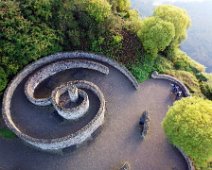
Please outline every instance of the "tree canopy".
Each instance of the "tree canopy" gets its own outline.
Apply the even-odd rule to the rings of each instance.
[[[156,55],[159,51],[163,51],[170,43],[173,39],[175,35],[175,32],[174,25],[171,23],[164,21],[161,19],[157,17],[150,17],[143,20],[142,30],[138,31],[138,36],[140,39],[143,45],[145,50],[151,54]]]
[[[130,0],[109,0],[112,5],[112,9],[116,12],[125,12],[123,11],[127,12],[129,10],[131,3],[130,5]]]
[[[105,0],[88,0],[86,4],[84,5],[86,6],[85,9],[88,14],[89,15],[94,18],[97,22],[101,22],[105,21],[105,20],[111,13],[111,5]]]
[[[163,70],[163,73],[170,73],[169,69],[175,69],[194,73],[198,77],[202,77],[196,65],[192,64],[191,59],[177,53],[179,44],[186,34],[186,30],[190,23],[190,20],[185,11],[177,7],[164,5],[160,6],[155,9],[154,16],[143,19],[137,11],[130,8],[130,0],[35,0],[0,0],[0,66],[1,70],[0,79],[2,83],[0,90],[0,95],[4,89],[6,83],[20,70],[29,63],[41,57],[60,51],[66,51],[81,50],[104,54],[117,60],[128,67],[136,77],[140,77],[142,81],[147,80],[152,71],[158,71]],[[201,88],[205,95],[209,96],[211,87],[204,83]],[[161,59],[162,56],[168,59]],[[166,56],[174,56],[171,58]]]
[[[178,7],[171,5],[161,5],[157,7],[156,7],[154,11],[154,16],[156,16],[160,18],[165,21],[169,22],[173,24],[175,29],[175,33],[174,40],[171,45],[175,47],[178,47],[181,41],[185,39],[187,34],[187,28],[191,25],[191,21],[189,16],[186,11]]]
[[[183,150],[194,162],[197,168],[204,169],[206,170],[209,165],[209,162],[212,161],[212,105],[212,101],[200,98],[194,97],[188,97],[174,103],[173,107],[170,107],[164,120],[163,121],[163,127],[167,136],[171,143]]]

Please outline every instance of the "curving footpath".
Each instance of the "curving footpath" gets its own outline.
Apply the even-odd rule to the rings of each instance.
[[[153,72],[151,76],[153,79],[157,79],[170,81],[170,82],[178,85],[181,89],[183,93],[184,98],[185,97],[187,97],[191,96],[191,95],[187,87],[179,80],[174,77],[173,77],[169,75],[163,74],[159,74],[159,73],[155,71],[156,72]],[[195,170],[195,168],[192,161],[191,160],[180,148],[176,147],[184,158],[186,160],[188,167],[189,170]]]

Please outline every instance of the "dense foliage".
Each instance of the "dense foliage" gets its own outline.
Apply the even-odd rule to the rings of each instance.
[[[166,134],[171,143],[180,148],[193,160],[197,168],[200,169],[209,170],[209,167],[212,161],[212,105],[212,101],[201,99],[203,98],[192,97],[188,97],[190,98],[185,98],[179,101],[175,102],[173,106],[169,109],[165,118],[163,121],[163,126]]]
[[[67,51],[80,50],[100,53],[117,60],[128,67],[139,81],[143,81],[149,78],[149,75],[156,70],[162,73],[166,73],[181,78],[184,82],[194,94],[201,96],[203,92],[206,97],[210,98],[211,83],[206,77],[204,73],[204,67],[190,59],[186,54],[179,50],[180,43],[186,36],[187,29],[190,24],[190,19],[186,12],[180,8],[168,5],[164,5],[156,7],[153,16],[143,19],[136,10],[130,9],[130,0],[33,0],[1,0],[0,5],[0,95],[12,77],[27,64],[43,56],[60,51]]]
[[[146,51],[154,56],[156,56],[160,51],[164,51],[166,47],[170,45],[171,42],[175,35],[175,29],[173,24],[162,20],[160,18],[154,17],[149,17],[143,21],[143,23],[142,30],[141,28],[138,32],[138,36],[143,44],[143,46]]]
[[[201,84],[201,88],[203,93],[208,99],[212,100],[212,74],[206,74],[206,76],[207,80],[202,82]]]
[[[171,44],[171,47],[174,48],[179,47],[180,42],[184,39],[186,38],[187,32],[187,28],[190,26],[191,22],[191,21],[186,11],[180,8],[174,6],[168,5],[161,5],[156,8],[154,12],[154,16],[156,16],[160,18],[165,21],[169,22],[173,24],[175,29],[175,35],[174,39]]]

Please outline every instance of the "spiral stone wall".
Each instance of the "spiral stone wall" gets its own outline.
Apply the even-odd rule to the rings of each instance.
[[[62,149],[71,146],[79,145],[86,140],[90,138],[93,133],[104,123],[105,103],[104,97],[102,93],[98,87],[90,82],[80,81],[73,81],[74,84],[79,88],[87,89],[92,91],[98,98],[100,102],[99,109],[94,118],[87,124],[84,127],[77,131],[64,137],[48,139],[38,138],[33,137],[28,134],[26,134],[20,130],[13,120],[13,116],[11,109],[11,103],[13,95],[19,84],[21,84],[26,77],[29,77],[24,87],[24,91],[27,98],[32,104],[39,106],[47,106],[54,102],[50,96],[46,98],[34,98],[34,92],[36,88],[42,82],[48,78],[60,72],[68,69],[77,68],[90,69],[102,73],[106,75],[109,74],[109,68],[106,66],[112,66],[123,74],[132,84],[136,88],[138,87],[138,83],[128,70],[124,67],[113,61],[103,56],[88,53],[76,52],[72,53],[59,53],[45,57],[29,65],[22,70],[11,82],[6,90],[4,95],[2,111],[3,111],[3,117],[7,126],[19,137],[24,141],[39,149],[53,151]]]
[[[41,106],[46,106],[51,104],[50,98],[48,98],[36,99],[34,96],[34,92],[37,86],[46,79],[60,72],[68,69],[77,68],[84,68],[88,69],[95,70],[104,74],[107,75],[109,74],[109,68],[99,63],[91,61],[82,61],[84,60],[78,61],[74,61],[70,60],[72,61],[61,61],[50,64],[39,70],[31,77],[30,77],[26,83],[25,89],[25,93],[27,97],[33,104]]]

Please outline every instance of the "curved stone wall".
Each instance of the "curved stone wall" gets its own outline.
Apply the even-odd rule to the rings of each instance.
[[[3,107],[3,113],[4,119],[8,127],[19,137],[27,143],[28,143],[40,149],[45,150],[49,150],[51,151],[58,150],[74,145],[78,145],[82,143],[86,140],[91,137],[92,133],[94,133],[104,122],[105,104],[105,100],[103,95],[99,88],[94,84],[90,82],[85,81],[81,80],[83,81],[73,81],[73,84],[76,84],[78,88],[83,88],[91,90],[99,99],[100,103],[99,109],[95,117],[85,126],[81,129],[72,134],[69,135],[61,138],[51,139],[42,139],[34,138],[28,135],[23,133],[14,123],[12,120],[10,108],[8,109],[10,110],[4,110],[8,108]],[[4,103],[5,105],[5,101],[4,99]],[[6,106],[8,106],[7,103]]]
[[[62,85],[54,90],[52,93],[52,103],[60,115],[66,119],[71,120],[76,120],[85,115],[89,107],[89,100],[87,95],[85,91],[81,90],[80,90],[81,88],[89,90],[96,94],[100,93],[99,94],[98,96],[100,96],[101,91],[100,90],[97,86],[90,82],[84,81],[70,81],[72,82],[68,82],[64,85]],[[76,107],[72,108],[64,108],[59,105],[59,99],[58,99],[61,95],[67,91],[67,86],[68,88],[69,84],[71,84],[79,88],[79,92],[79,96],[83,97],[83,100],[81,104]]]
[[[71,108],[64,108],[64,107],[60,105],[60,96],[64,94],[65,93],[61,93],[58,89],[57,91],[53,91],[52,96],[52,103],[54,107],[57,111],[59,115],[68,120],[76,120],[84,116],[85,115],[89,108],[89,101],[88,96],[86,92],[82,90],[79,90],[79,97],[82,97],[83,99],[83,100],[78,106]]]
[[[192,161],[191,160],[182,150],[177,147],[176,147],[181,154],[183,156],[186,161],[188,168],[188,170],[195,170],[195,168]]]
[[[191,95],[187,87],[179,80],[169,75],[161,74],[156,73],[158,72],[153,72],[151,76],[153,79],[160,79],[167,80],[178,85],[181,89],[183,93],[184,97],[186,97],[191,96]]]
[[[112,66],[118,70],[129,79],[129,80],[136,89],[138,88],[138,83],[134,77],[127,69],[127,68],[121,65],[115,61],[110,59],[110,58],[100,55],[92,54],[94,53],[76,52],[60,52],[62,53],[57,53],[43,58],[31,64],[28,67],[24,68],[31,72],[35,70],[37,68],[47,64],[50,63],[61,60],[68,59],[86,59],[91,60]]]
[[[11,82],[5,92],[4,97],[2,111],[3,109],[3,115],[6,125],[18,136],[26,142],[38,148],[45,150],[56,150],[64,148],[73,145],[77,145],[81,143],[87,139],[98,127],[102,125],[104,121],[105,103],[103,94],[98,92],[95,90],[91,91],[94,93],[100,98],[101,104],[99,110],[94,119],[81,129],[75,133],[61,138],[53,139],[38,139],[31,136],[23,133],[16,125],[13,121],[11,110],[11,102],[13,94],[17,87],[25,78],[31,74],[33,78],[30,78],[25,85],[25,91],[29,100],[36,105],[49,105],[50,98],[47,100],[39,99],[32,100],[29,96],[34,97],[34,90],[41,81],[45,80],[49,76],[53,75],[62,70],[73,68],[86,68],[98,71],[105,74],[109,73],[108,67],[103,65],[104,64],[109,65],[117,69],[129,79],[134,87],[137,88],[138,84],[134,78],[126,69],[126,68],[121,66],[117,63],[109,59],[102,56],[86,53],[80,53],[76,52],[74,53],[60,53],[43,58],[29,65],[22,70]],[[90,88],[89,83],[77,83],[77,86],[81,88]],[[43,73],[40,78],[39,73]],[[38,68],[42,68],[39,71]],[[95,89],[98,89],[97,85]],[[66,64],[68,60],[68,65]],[[37,102],[32,102],[34,100]],[[60,63],[59,65],[56,63]],[[66,61],[66,63],[63,62]]]
[[[13,121],[11,110],[11,103],[13,95],[16,89],[25,78],[32,74],[32,75],[28,80],[25,85],[24,91],[29,101],[34,104],[40,106],[45,106],[51,104],[51,97],[47,98],[40,99],[34,98],[34,91],[39,84],[47,78],[59,72],[67,69],[76,68],[83,68],[95,70],[105,74],[109,74],[109,69],[107,66],[108,65],[113,67],[122,73],[132,84],[136,88],[138,87],[138,83],[129,71],[124,67],[120,65],[116,62],[106,57],[88,53],[77,52],[65,53],[59,53],[45,57],[25,67],[10,83],[4,94],[3,105],[2,109],[3,113],[3,117],[8,128],[12,130],[16,135],[26,142],[34,146],[43,150],[56,150],[64,148],[70,146],[79,144],[88,139],[91,135],[98,127],[102,125],[104,121],[105,103],[104,96],[96,85],[91,85],[89,81],[86,83],[82,81],[76,83],[78,88],[89,89],[99,98],[100,104],[98,112],[94,118],[85,126],[76,132],[72,134],[60,138],[52,139],[39,139],[23,133],[16,125]]]
[[[109,74],[109,68],[99,63],[97,63],[93,61],[86,61],[80,60],[82,61],[77,60],[75,61],[71,60],[69,61],[61,61],[50,64],[39,70],[30,77],[26,83],[25,88],[25,93],[29,101],[36,105],[41,106],[46,106],[51,104],[51,100],[50,97],[46,98],[38,99],[34,97],[34,92],[37,86],[46,79],[60,72],[68,69],[79,68],[84,68],[98,71],[104,74]]]

